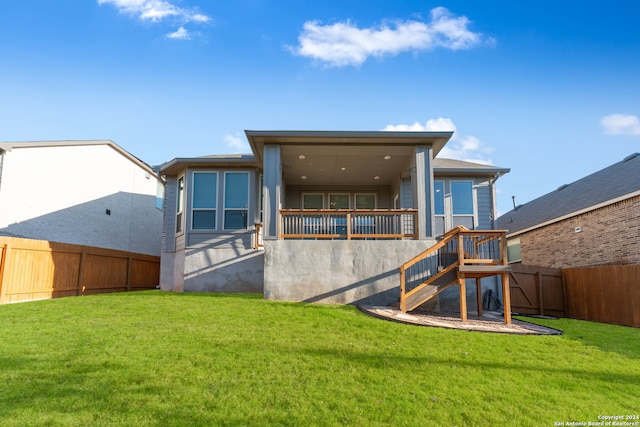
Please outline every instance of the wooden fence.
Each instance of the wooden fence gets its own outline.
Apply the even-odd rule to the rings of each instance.
[[[28,239],[0,237],[0,304],[73,296],[152,289],[156,288],[159,283],[160,257],[100,248]]]
[[[566,289],[568,317],[579,319],[630,326],[640,327],[640,265],[621,265],[619,266],[604,266],[585,268],[571,268],[562,270]]]
[[[510,281],[511,307],[512,312],[560,317],[566,317],[566,298],[561,269],[556,269],[516,264],[511,264],[512,270]]]
[[[510,285],[512,311],[516,313],[545,315],[570,318],[629,326],[640,327],[640,265],[624,265],[558,269],[513,264]]]

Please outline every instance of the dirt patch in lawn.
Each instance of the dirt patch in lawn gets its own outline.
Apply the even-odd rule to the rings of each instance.
[[[414,312],[404,313],[397,308],[388,306],[377,306],[359,305],[358,308],[362,312],[381,319],[415,325],[483,332],[529,335],[561,335],[562,331],[524,321],[513,319],[510,325],[505,324],[501,313],[493,312],[485,312],[483,316],[477,316],[477,313],[469,313],[467,322],[462,322],[459,313],[434,314],[419,312]]]

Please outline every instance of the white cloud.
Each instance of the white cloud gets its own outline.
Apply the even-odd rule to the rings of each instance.
[[[233,154],[242,154],[251,152],[251,148],[246,140],[240,136],[237,132],[236,135],[228,134],[224,136],[224,140],[227,144],[227,146],[231,149]]]
[[[484,42],[492,43],[493,39],[487,38],[480,33],[473,32],[468,29],[469,21],[465,16],[455,17],[447,8],[439,7],[431,10],[431,22],[407,20],[368,28],[360,28],[348,21],[323,26],[319,21],[309,21],[304,24],[302,32],[299,37],[299,46],[290,48],[291,51],[298,55],[312,58],[325,63],[330,66],[359,66],[371,56],[378,57],[398,54],[402,52],[427,50],[439,47],[454,50],[471,48]]]
[[[491,159],[485,156],[493,151],[493,147],[487,146],[477,137],[469,135],[464,135],[458,136],[455,132],[449,141],[438,154],[438,158],[446,158],[466,161],[484,164],[492,164]],[[450,118],[441,118],[431,119],[423,124],[416,122],[410,125],[405,124],[393,125],[387,125],[382,131],[429,131],[433,132],[456,131],[456,126]]]
[[[200,13],[195,9],[187,9],[179,7],[167,0],[97,0],[99,5],[106,4],[110,4],[116,7],[120,13],[128,14],[134,16],[143,21],[158,22],[163,20],[172,18],[182,22],[188,22],[207,23],[212,19],[208,16]]]
[[[612,114],[603,117],[601,120],[601,124],[604,128],[604,133],[609,134],[632,135],[640,135],[640,121],[636,115]]]
[[[179,29],[174,32],[167,34],[166,37],[172,39],[186,40],[190,40],[190,35],[188,31],[183,27],[181,26]]]

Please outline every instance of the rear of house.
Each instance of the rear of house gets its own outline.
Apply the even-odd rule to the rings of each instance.
[[[398,300],[399,266],[435,244],[442,234],[460,224],[472,229],[494,229],[496,207],[494,182],[509,169],[435,157],[451,137],[452,132],[252,131],[245,131],[253,153],[249,155],[176,158],[160,166],[160,173],[166,177],[161,272],[161,288],[173,291],[261,292],[268,299],[338,303],[387,304]]]

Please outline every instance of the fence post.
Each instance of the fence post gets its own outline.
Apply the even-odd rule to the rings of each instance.
[[[9,253],[11,250],[11,246],[9,242],[4,244],[1,257],[0,258],[0,304],[4,304],[5,302],[6,285],[5,276],[7,270],[6,265],[9,259]]]
[[[539,308],[539,314],[544,317],[544,306],[543,297],[544,295],[543,290],[542,273],[538,270],[536,273],[536,282],[538,290]]]
[[[84,285],[84,274],[86,259],[86,250],[82,249],[79,265],[79,268],[77,288],[77,296],[81,296],[84,295],[85,286]]]
[[[126,292],[130,292],[131,288],[131,277],[132,261],[132,257],[128,255],[127,262],[127,266],[126,285]]]

